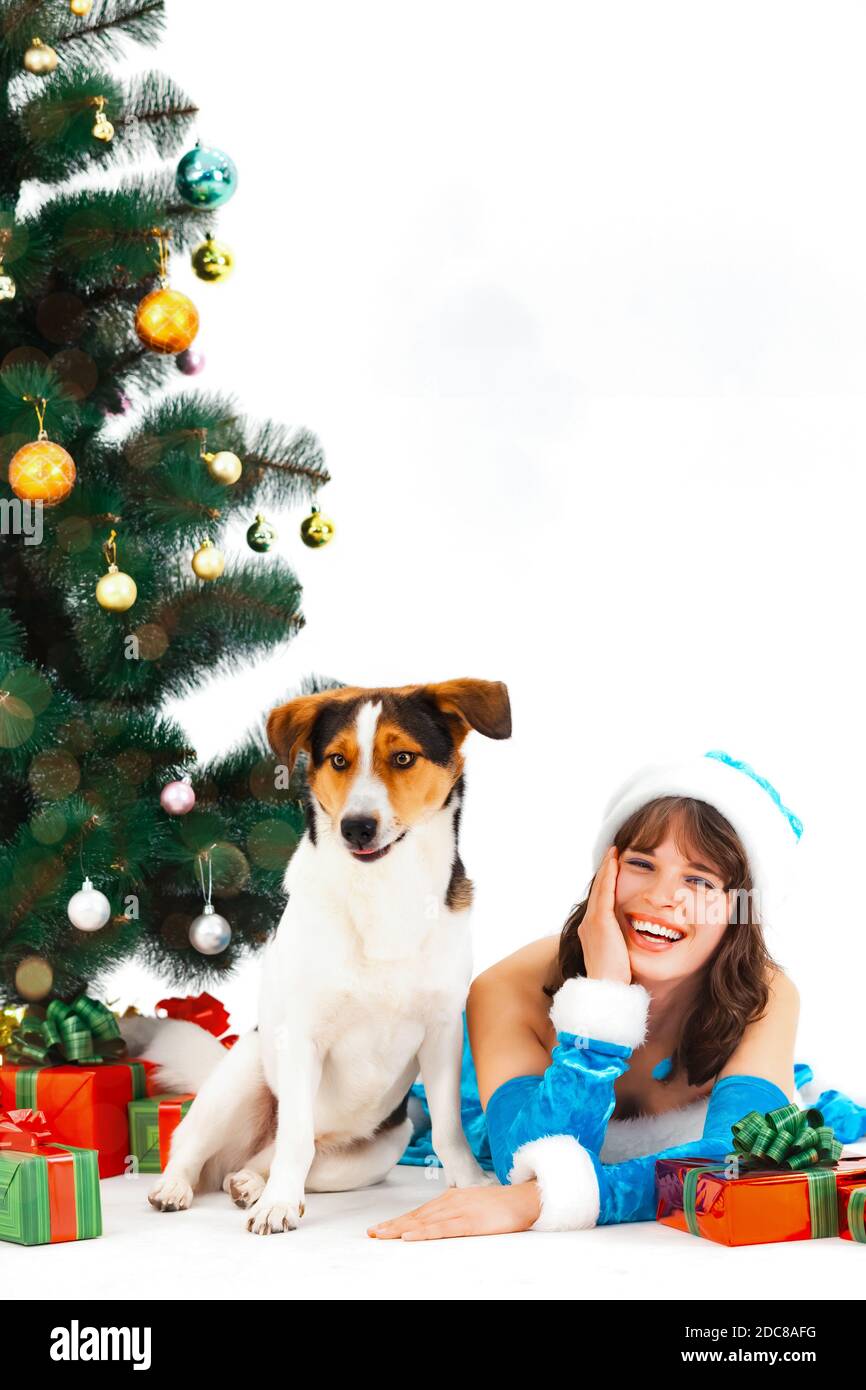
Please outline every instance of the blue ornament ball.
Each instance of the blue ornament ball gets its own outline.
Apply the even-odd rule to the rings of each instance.
[[[198,145],[183,156],[178,165],[176,175],[176,185],[180,194],[186,202],[196,207],[215,208],[225,203],[233,196],[237,186],[237,170],[232,160],[223,152],[215,148]]]

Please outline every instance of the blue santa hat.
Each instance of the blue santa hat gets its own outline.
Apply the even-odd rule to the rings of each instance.
[[[747,855],[761,920],[772,920],[790,888],[794,864],[793,855],[804,829],[801,821],[782,801],[777,789],[748,764],[716,749],[703,755],[640,768],[620,786],[608,802],[594,852],[592,872],[596,871],[619,829],[633,813],[655,799],[670,795],[692,798],[710,804],[726,818],[740,838]]]

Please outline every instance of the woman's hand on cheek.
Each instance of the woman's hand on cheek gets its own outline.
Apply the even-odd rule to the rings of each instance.
[[[468,1236],[492,1235],[525,1231],[531,1227],[540,1214],[541,1205],[537,1182],[530,1181],[514,1185],[450,1188],[440,1196],[400,1217],[369,1227],[366,1234],[376,1239],[428,1240]]]
[[[611,845],[595,876],[588,900],[586,912],[578,928],[578,936],[583,950],[586,973],[589,978],[621,981],[630,985],[632,978],[628,948],[615,912],[615,898],[619,864],[617,850]]]

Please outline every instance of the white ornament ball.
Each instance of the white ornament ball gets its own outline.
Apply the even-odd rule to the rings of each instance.
[[[207,904],[202,913],[194,919],[190,926],[189,937],[191,945],[202,954],[211,956],[219,954],[227,948],[232,937],[231,928],[227,920],[215,911],[211,904]]]
[[[168,783],[162,790],[160,796],[160,802],[162,807],[168,814],[181,815],[188,813],[195,805],[196,797],[189,778]]]
[[[99,930],[107,924],[111,916],[111,907],[108,899],[102,892],[94,889],[90,878],[85,878],[81,890],[75,893],[69,901],[67,908],[68,917],[73,926],[82,931],[89,932]]]

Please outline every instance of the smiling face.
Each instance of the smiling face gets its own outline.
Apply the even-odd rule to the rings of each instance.
[[[692,801],[678,805],[662,799],[639,812],[616,836],[619,863],[614,910],[627,944],[634,979],[655,981],[683,979],[701,969],[715,953],[727,931],[737,930],[736,917],[741,901],[738,891],[750,886],[744,852],[729,824],[711,807]]]
[[[462,743],[471,727],[492,738],[507,738],[510,733],[510,705],[504,684],[465,678],[436,684],[380,690],[342,688],[302,697],[273,712],[267,724],[272,747],[291,765],[302,748],[309,756],[307,780],[313,800],[348,853],[360,864],[381,861],[413,828],[430,819],[446,805],[463,770]]]

